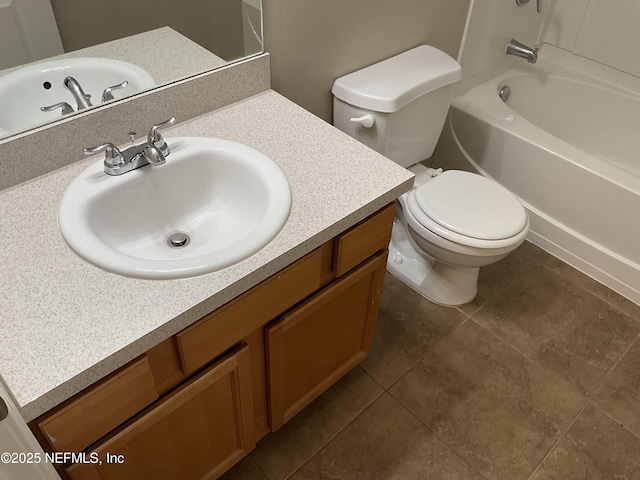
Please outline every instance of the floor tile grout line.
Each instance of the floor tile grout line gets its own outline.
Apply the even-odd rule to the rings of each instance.
[[[309,458],[306,460],[298,467],[292,472],[286,476],[284,480],[288,480],[307,464],[320,452],[326,447],[339,435],[354,422],[367,410],[383,395],[387,393],[381,385],[382,391],[374,397],[375,398],[359,412],[345,425],[340,429],[325,442],[319,447],[310,454]],[[274,480],[270,479],[267,475],[268,480]],[[365,370],[358,366],[360,368],[364,371]]]
[[[614,363],[612,367],[605,373],[591,394],[595,395],[600,388],[606,381],[613,372],[636,343],[636,342],[640,342],[640,332],[639,332],[620,356]]]
[[[471,313],[467,314],[469,317],[473,317],[477,313],[492,300],[500,294],[508,287],[514,283],[519,277],[523,275],[526,270],[539,261],[539,258],[534,258],[529,261],[517,271],[512,279],[499,288]],[[457,307],[457,309],[464,313],[460,308],[464,306],[464,305]]]
[[[377,383],[388,392],[391,389],[399,382],[412,370],[419,364],[421,363],[431,354],[438,348],[440,344],[457,330],[469,321],[471,317],[465,314],[466,318],[463,319],[460,324],[456,326],[449,332],[431,346],[426,352],[422,354],[418,360],[399,377],[387,388]]]
[[[603,409],[600,405],[596,404],[589,400],[589,404],[600,411],[609,418],[626,431],[639,440],[640,440],[640,435],[639,435],[625,427],[625,425],[618,420],[609,413]]]
[[[527,478],[527,480],[530,480],[556,446],[564,437],[587,407],[590,405],[589,399],[585,399],[585,403],[584,404],[567,426],[557,437],[545,454],[543,455],[541,459],[536,465]]]
[[[571,383],[568,379],[559,376],[530,356],[528,352],[524,351],[500,335],[492,329],[482,324],[475,316],[481,308],[478,308],[470,317],[475,323],[490,332],[506,344],[537,365],[542,368],[556,379]],[[584,288],[574,280],[563,275],[555,271],[551,268],[541,263],[540,259],[537,259],[530,263],[527,268],[535,263],[547,270],[551,273],[569,282],[591,296],[629,318],[635,321],[633,317],[616,308],[605,300]],[[583,396],[590,400],[613,370],[620,362],[635,343],[640,337],[640,331],[631,341],[629,345],[614,363],[602,376],[596,385],[589,391],[584,393],[577,391]],[[502,290],[512,283],[522,274],[524,269],[504,286]],[[488,299],[483,305],[487,305]]]
[[[640,439],[640,435],[635,433],[630,430],[610,413],[605,410],[604,407],[596,402],[595,396],[600,389],[606,382],[607,379],[611,376],[613,372],[636,343],[636,342],[640,343],[640,332],[632,341],[629,346],[621,355],[611,368],[602,378],[591,394],[588,399],[592,405],[600,410],[617,423],[621,425],[624,429]]]
[[[471,318],[470,320],[480,327],[488,332],[509,347],[544,371],[555,379],[571,386],[576,394],[588,400],[593,392],[598,387],[596,386],[593,391],[584,393],[569,380],[548,369],[538,361],[530,356],[527,352],[524,352],[520,349],[491,329],[480,323],[477,319]]]
[[[542,267],[576,286],[597,299],[601,301],[618,312],[628,317],[636,323],[640,323],[640,318],[636,318],[623,310],[603,297],[591,291],[587,288],[581,285],[578,281],[558,272],[551,267],[538,260],[538,264]],[[634,304],[634,302],[620,294],[614,290],[578,269],[561,260],[556,257],[554,257],[586,277],[604,287],[610,290],[617,295]]]
[[[271,480],[269,476],[262,470],[260,466],[251,456],[251,452],[249,452],[246,456],[253,465],[262,475],[262,476],[268,480]]]
[[[485,476],[468,460],[464,457],[458,452],[444,439],[440,437],[440,435],[427,425],[408,408],[402,403],[400,399],[396,398],[391,392],[387,392],[398,404],[421,424],[456,456],[460,458],[463,462],[473,469],[481,478],[486,480],[490,480]]]

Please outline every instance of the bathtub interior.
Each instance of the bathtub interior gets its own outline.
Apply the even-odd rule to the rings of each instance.
[[[500,81],[498,87],[509,86],[512,94],[506,103],[514,112],[544,130],[581,150],[630,173],[640,177],[640,161],[638,155],[640,151],[640,97],[584,81],[547,73],[536,74],[515,72]]]

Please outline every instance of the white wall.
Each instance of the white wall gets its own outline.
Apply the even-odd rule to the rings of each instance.
[[[611,67],[640,77],[640,2],[636,0],[557,0],[551,5],[550,14],[545,23],[542,41]]]

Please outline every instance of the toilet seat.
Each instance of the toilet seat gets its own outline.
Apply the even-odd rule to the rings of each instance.
[[[408,194],[407,206],[411,214],[420,225],[438,235],[453,242],[471,247],[487,249],[501,248],[512,244],[515,238],[528,228],[528,217],[524,208],[515,196],[498,184],[482,176],[463,171],[449,170],[425,183]]]

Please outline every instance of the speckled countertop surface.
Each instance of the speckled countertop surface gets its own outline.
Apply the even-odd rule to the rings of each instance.
[[[162,85],[222,66],[229,63],[168,26],[157,29],[59,55],[32,63],[39,63],[68,58],[93,57],[113,59],[132,63],[146,70],[154,79],[157,85]],[[0,71],[0,76],[10,73],[21,68],[21,66]]]
[[[292,188],[293,204],[289,219],[281,232],[269,245],[247,260],[219,272],[189,279],[157,281],[127,278],[101,270],[80,259],[66,244],[58,230],[56,216],[59,201],[68,184],[85,168],[100,158],[83,159],[69,166],[0,192],[0,234],[3,245],[0,255],[0,374],[26,420],[31,420],[253,286],[382,207],[411,187],[412,174],[369,149],[271,90],[208,114],[185,122],[166,130],[166,136],[212,136],[238,141],[260,150],[274,160],[288,177]]]

